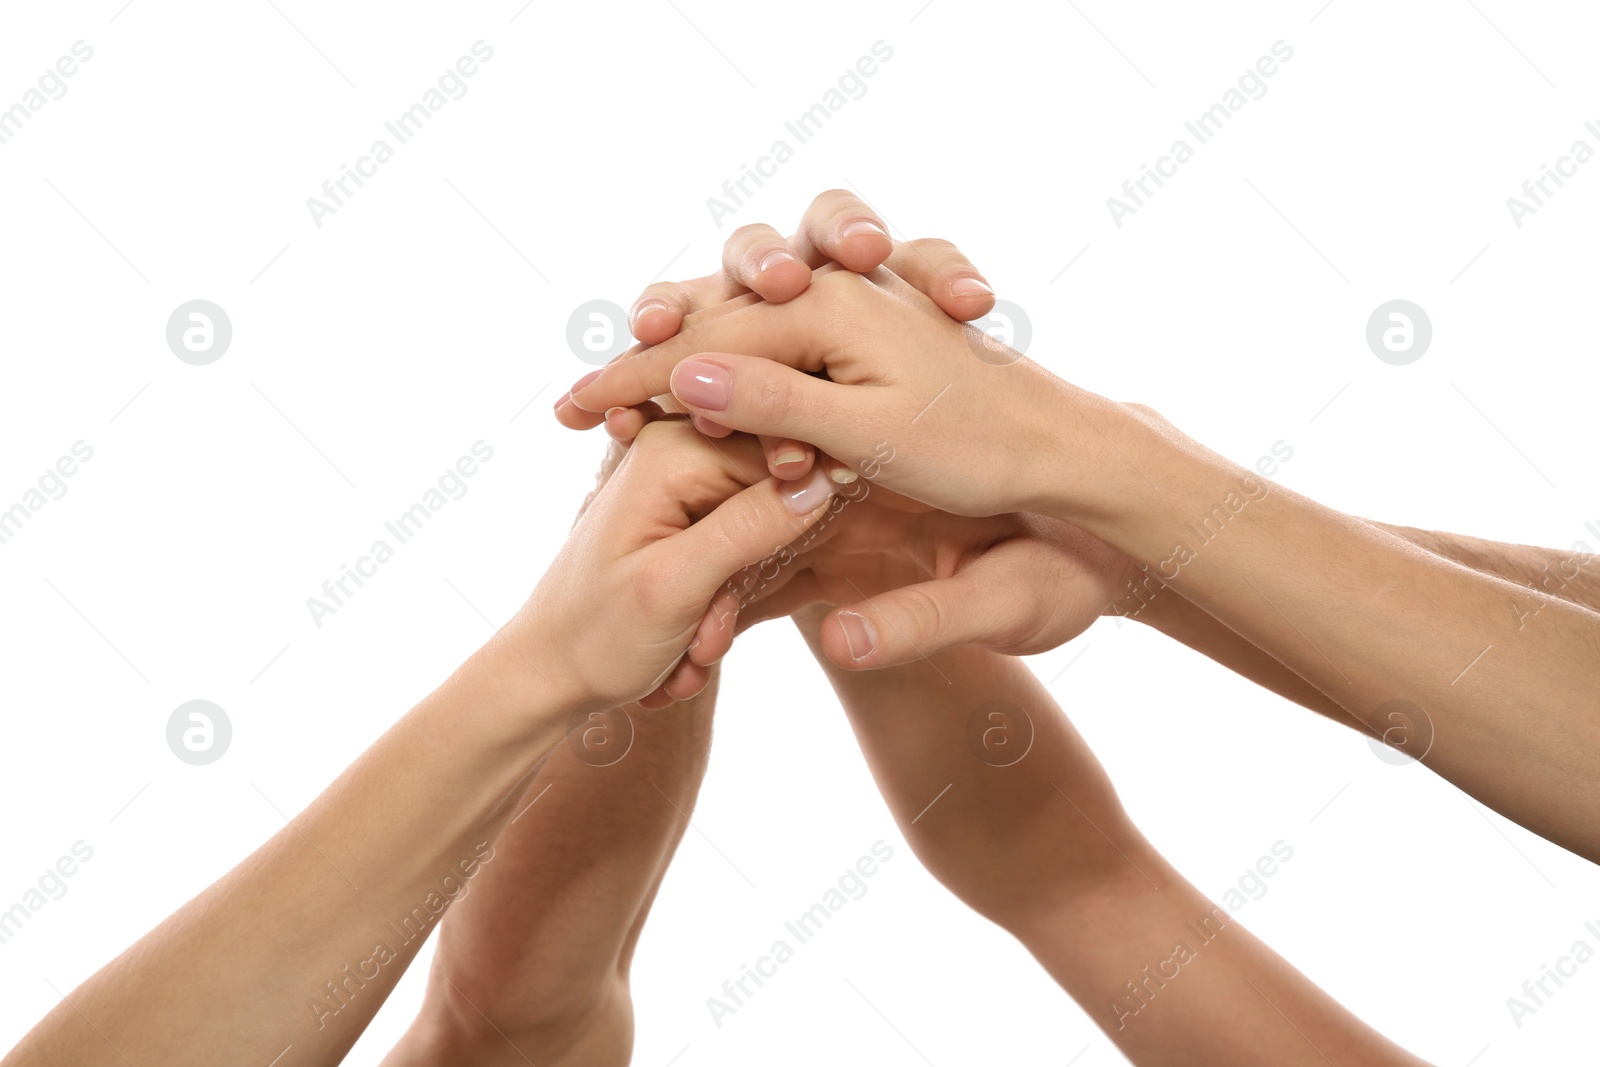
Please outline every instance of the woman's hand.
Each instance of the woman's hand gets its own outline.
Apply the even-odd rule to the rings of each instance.
[[[653,283],[637,299],[630,314],[632,333],[645,345],[659,344],[678,334],[686,318],[751,293],[774,305],[794,299],[810,285],[814,269],[830,264],[863,274],[883,265],[922,293],[957,323],[985,316],[994,306],[994,293],[975,266],[950,242],[933,238],[892,242],[880,217],[851,192],[832,190],[818,195],[804,215],[798,233],[786,240],[771,225],[755,224],[736,229],[724,246],[722,270],[697,280]],[[764,435],[762,441],[771,473],[786,480],[802,477],[811,470],[815,450],[806,440]],[[599,424],[604,416],[572,407],[570,391],[556,403],[556,413],[569,427],[588,428]],[[722,437],[732,431],[698,412],[692,423],[710,436]]]
[[[952,513],[973,515],[1042,510],[1069,483],[1086,508],[1110,507],[1130,477],[1137,477],[1117,440],[1133,422],[1123,406],[1078,390],[970,326],[959,324],[913,286],[882,267],[868,275],[824,267],[814,273],[809,290],[785,304],[769,304],[747,295],[689,316],[680,334],[656,346],[631,350],[574,390],[557,415],[568,426],[594,425],[611,407],[635,405],[669,390],[686,409],[730,427],[779,439],[808,441],[877,483]]]
[[[654,695],[647,708],[697,694],[709,676],[705,668],[680,661],[713,597],[732,574],[781,550],[823,515],[834,485],[820,470],[804,481],[786,483],[764,476],[760,444],[742,435],[718,442],[708,440],[680,417],[661,419],[644,428],[586,508],[530,600],[506,628],[506,636],[525,663],[548,684],[558,678],[557,690],[569,706],[603,710]]]

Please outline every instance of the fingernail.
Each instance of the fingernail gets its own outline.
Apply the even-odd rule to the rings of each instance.
[[[759,261],[758,272],[765,272],[783,263],[795,261],[795,257],[786,250],[778,249],[770,252]]]
[[[659,301],[651,300],[636,305],[630,313],[630,322],[635,324],[645,315],[654,311],[668,311],[667,305]]]
[[[781,491],[789,510],[796,518],[809,515],[816,510],[833,495],[831,483],[820,469],[814,471],[804,482],[787,484]]]
[[[884,229],[871,220],[861,219],[853,222],[844,227],[840,232],[841,238],[846,238],[864,235],[889,238]]]
[[[725,410],[731,398],[732,383],[731,374],[725,367],[698,360],[687,360],[675,366],[671,378],[672,393],[685,403],[697,408],[719,412]]]
[[[609,420],[614,413],[627,412],[629,409],[623,406],[614,406],[606,410],[604,414],[605,419],[609,421]]]
[[[847,466],[834,469],[831,473],[831,477],[834,482],[840,484],[850,484],[856,482],[859,476],[854,470]]]
[[[859,662],[868,656],[874,650],[876,638],[872,624],[863,616],[853,612],[841,612],[838,617],[852,661]]]
[[[806,456],[804,452],[796,450],[788,450],[778,454],[774,459],[772,463],[776,466],[780,466],[795,463],[802,463],[806,460]]]
[[[958,279],[951,283],[950,290],[953,295],[960,296],[994,296],[994,290],[981,280],[976,278],[967,277]]]

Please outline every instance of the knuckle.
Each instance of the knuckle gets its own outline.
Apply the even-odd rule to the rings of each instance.
[[[739,247],[761,240],[769,239],[776,235],[777,231],[769,225],[764,223],[749,223],[739,227],[732,232],[724,247]]]
[[[758,384],[750,399],[753,411],[764,426],[785,420],[792,415],[795,404],[794,391],[787,375],[766,375]]]
[[[820,193],[813,199],[812,208],[833,208],[845,204],[858,200],[852,191],[835,187]]]
[[[1142,418],[1146,423],[1158,425],[1170,425],[1161,413],[1147,404],[1133,402],[1122,405]]]
[[[939,601],[923,589],[913,587],[904,590],[904,603],[910,616],[914,620],[916,631],[927,639],[938,640],[946,633],[945,613]]]
[[[930,259],[939,260],[960,260],[965,261],[965,257],[954,243],[942,238],[924,237],[909,242],[916,250]]]
[[[632,451],[640,457],[640,461],[655,467],[671,464],[673,458],[679,451],[677,445],[684,440],[684,434],[692,432],[684,421],[676,419],[662,419],[646,423],[635,437]]]

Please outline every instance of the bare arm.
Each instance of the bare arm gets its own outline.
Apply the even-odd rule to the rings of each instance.
[[[563,735],[568,697],[550,690],[513,651],[490,644],[388,731],[290,825],[67,996],[5,1059],[6,1065],[269,1062],[292,1046],[297,1062],[338,1064],[377,1011],[449,904],[495,859],[493,841],[531,765]]]
[[[1365,730],[1369,727],[1296,672],[1185,598],[1146,566],[1131,569],[1120,597],[1108,612],[1140,621],[1278,694],[1345,725]],[[1468,536],[1368,521],[1440,557],[1595,611],[1600,609],[1600,568],[1593,557],[1578,552],[1488,541]],[[1530,598],[1512,608],[1528,619],[1538,612],[1544,601]]]
[[[469,1063],[487,1067],[627,1065],[632,1057],[632,1008],[628,985],[629,964],[646,916],[695,803],[708,759],[717,678],[698,696],[663,712],[616,709],[595,725],[586,743],[581,730],[558,746],[516,804],[513,820],[494,841],[496,856],[443,924],[423,1007],[408,1033],[384,1061],[384,1067]]]
[[[1190,602],[1292,670],[1359,722],[1378,727],[1392,702],[1404,701],[1430,729],[1426,761],[1434,770],[1510,818],[1592,860],[1600,860],[1600,721],[1594,696],[1600,684],[1600,615],[1565,599],[1436,554],[1387,530],[1334,511],[1286,489],[1270,487],[1158,421],[1129,411],[1125,423],[1106,422],[1126,459],[1121,470],[1104,476],[1092,496],[1123,478],[1114,506],[1084,508],[1082,501],[1047,504],[1117,548],[1156,571]],[[1483,560],[1487,543],[1458,540],[1448,546],[1458,555]],[[1507,569],[1522,577],[1532,561],[1502,557]],[[1135,464],[1147,478],[1122,477]],[[1576,555],[1566,570],[1583,572]]]
[[[1129,1058],[1141,1065],[1354,1063],[1416,1065],[1422,1062],[1373,1031],[1251,934],[1174,870],[1130,822],[1102,768],[1053,700],[1020,661],[984,650],[962,647],[910,665],[869,672],[840,671],[822,653],[815,627],[822,615],[810,611],[800,625],[843,704],[886,802],[922,863],[962,900],[1018,937]],[[988,741],[971,724],[979,709]],[[1031,731],[1031,747],[1015,758]]]
[[[741,480],[762,452],[754,439],[731,439],[713,446],[683,422],[647,426],[522,610],[455,674],[386,733],[284,830],[70,994],[4,1060],[5,1065],[272,1062],[293,1047],[295,1063],[339,1063],[447,908],[495,860],[494,843],[540,759],[585,715],[656,696],[684,682],[682,656],[713,595],[732,573],[762,558],[821,516],[816,485],[789,487]],[[672,694],[690,698],[703,684]]]

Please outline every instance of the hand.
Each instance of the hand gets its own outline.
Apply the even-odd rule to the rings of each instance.
[[[647,287],[634,304],[629,318],[634,336],[645,345],[660,344],[677,334],[686,317],[751,293],[773,304],[791,300],[809,287],[813,268],[832,262],[845,269],[864,273],[883,265],[918,289],[955,321],[969,321],[987,314],[994,306],[994,293],[973,264],[950,242],[936,239],[890,241],[885,224],[870,207],[852,193],[835,189],[818,195],[805,213],[798,232],[786,242],[773,227],[758,223],[737,229],[724,246],[722,270],[687,282],[659,282]],[[815,455],[812,446],[801,439],[762,437],[770,472],[785,480],[807,475]],[[570,391],[554,405],[558,418],[573,428],[590,428],[606,417],[570,407]],[[702,414],[694,413],[691,422],[710,436],[724,437],[730,430]]]
[[[764,620],[823,606],[829,610],[817,622],[824,652],[835,665],[853,671],[905,664],[968,643],[1011,655],[1035,654],[1054,648],[1080,634],[1115,601],[1138,568],[1129,558],[1071,524],[1024,513],[977,520],[936,512],[914,515],[867,501],[844,503],[810,549],[769,580],[770,567],[736,576],[712,603],[689,659],[700,664],[714,664],[726,653],[736,633]]]
[[[709,441],[680,418],[659,420],[645,427],[587,507],[530,600],[508,627],[508,638],[526,663],[547,681],[560,672],[566,705],[604,710],[660,692],[653,706],[695,695],[709,678],[705,668],[680,661],[712,598],[730,575],[786,546],[824,514],[834,486],[820,470],[803,482],[783,483],[762,476],[759,443],[743,435],[721,442]],[[551,664],[550,649],[562,649],[563,661]]]
[[[742,297],[690,316],[682,332],[665,343],[628,352],[578,388],[558,415],[567,425],[583,427],[614,406],[632,406],[669,389],[686,408],[747,432],[811,442],[869,479],[950,512],[972,515],[1044,510],[1062,482],[1072,483],[1085,501],[1110,502],[1128,463],[1113,438],[1131,419],[1120,406],[1076,389],[972,328],[957,324],[917,289],[882,267],[868,276],[824,267],[803,295],[781,306]]]

